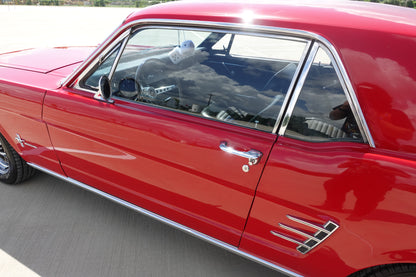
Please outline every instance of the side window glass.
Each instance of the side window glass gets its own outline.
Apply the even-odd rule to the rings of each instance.
[[[281,60],[297,62],[301,59],[305,45],[296,41],[280,39],[273,39],[266,37],[259,37],[243,35],[235,35],[232,46],[230,50],[230,55],[237,56],[258,58],[261,59],[266,59]]]
[[[232,34],[204,31],[163,29],[163,36],[157,36],[159,29],[138,30],[129,40],[111,79],[113,95],[133,101],[165,107],[198,116],[270,132],[273,130],[279,112],[307,43],[306,41]],[[226,48],[240,50],[230,55],[224,55],[221,49]],[[252,45],[259,39],[262,43],[257,47]]]
[[[328,54],[321,48],[320,48],[309,71],[285,132],[285,136],[305,141],[317,142],[336,141],[348,141],[363,142],[363,139],[342,86]]]
[[[81,86],[96,89],[98,89],[98,84],[100,77],[104,75],[108,76],[110,72],[118,53],[121,45],[117,45],[113,50],[109,52],[105,58],[104,58],[102,63],[88,76],[86,77],[84,82],[81,83]]]
[[[228,51],[228,48],[230,44],[232,36],[231,34],[226,34],[213,45],[212,48],[214,50],[224,51]]]

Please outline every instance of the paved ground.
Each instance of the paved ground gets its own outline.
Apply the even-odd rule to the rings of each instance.
[[[249,276],[283,276],[271,270],[192,237],[93,194],[45,174],[39,174],[29,181],[17,186],[0,185],[0,276],[86,276],[90,277],[123,276]],[[103,41],[106,36],[121,23],[122,19],[130,13],[131,9],[105,8],[26,7],[0,6],[0,53],[23,48],[72,45],[95,45]]]
[[[271,270],[195,238],[105,199],[60,180],[44,174],[40,174],[29,181],[17,186],[0,185],[0,248],[8,254],[40,276],[115,276],[119,277],[126,276],[236,276],[282,276]],[[8,276],[20,276],[12,274]]]

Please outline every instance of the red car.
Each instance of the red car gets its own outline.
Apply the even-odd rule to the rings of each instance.
[[[19,51],[0,55],[0,180],[13,185],[30,177],[37,169],[87,189],[233,252],[292,276],[416,276],[416,10],[363,2],[302,3],[254,3],[221,1],[197,2],[184,1],[150,7],[133,13],[94,51],[90,48],[61,48]]]

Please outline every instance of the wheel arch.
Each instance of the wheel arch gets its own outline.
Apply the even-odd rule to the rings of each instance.
[[[416,263],[394,263],[390,264],[383,264],[370,267],[362,269],[347,276],[350,277],[387,277],[391,275],[392,274],[401,274],[412,273],[416,275]]]
[[[17,144],[14,138],[14,135],[9,132],[6,131],[1,123],[0,124],[0,136],[2,136],[19,155],[21,156],[22,152],[20,150],[17,146]]]

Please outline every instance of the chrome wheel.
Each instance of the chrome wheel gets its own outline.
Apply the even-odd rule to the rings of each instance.
[[[0,182],[8,184],[18,184],[34,175],[35,169],[28,165],[0,133]]]
[[[1,141],[0,142],[0,175],[4,175],[8,174],[10,170],[9,161],[7,154],[5,151],[4,147]]]

